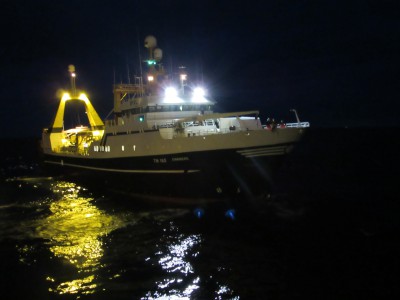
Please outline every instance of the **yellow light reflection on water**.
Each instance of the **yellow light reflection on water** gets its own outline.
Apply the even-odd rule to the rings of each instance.
[[[38,221],[36,228],[37,235],[41,238],[46,239],[50,250],[56,257],[64,259],[77,268],[79,278],[75,278],[69,281],[59,282],[56,278],[48,277],[47,280],[56,284],[56,288],[51,288],[48,290],[60,294],[90,294],[96,291],[97,286],[94,282],[95,278],[95,272],[101,267],[100,260],[104,252],[102,238],[119,227],[123,226],[123,221],[117,217],[109,215],[99,209],[91,203],[93,199],[81,195],[81,188],[70,182],[55,182],[52,188],[53,192],[60,196],[58,200],[51,203],[49,208],[51,213],[46,217]]]
[[[78,279],[61,283],[56,287],[56,289],[49,288],[50,293],[51,292],[55,292],[59,294],[75,294],[79,292],[83,294],[90,294],[94,293],[97,286],[96,284],[92,283],[95,278],[94,275],[91,275],[87,277],[82,279]],[[49,280],[52,281],[54,280]]]

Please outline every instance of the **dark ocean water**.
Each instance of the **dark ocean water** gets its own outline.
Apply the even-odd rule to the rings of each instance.
[[[398,145],[399,136],[398,129],[326,129],[310,131],[287,159],[275,178],[271,197],[261,200],[248,200],[240,206],[231,206],[229,202],[204,206],[170,206],[166,204],[146,204],[131,197],[102,192],[81,185],[79,179],[68,181],[50,177],[40,172],[37,140],[2,140],[0,164],[0,239],[0,299],[398,299],[400,272],[400,223]]]

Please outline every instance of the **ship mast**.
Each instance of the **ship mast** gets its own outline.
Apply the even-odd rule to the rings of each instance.
[[[144,61],[148,64],[149,70],[147,76],[147,80],[149,92],[152,93],[156,92],[158,81],[160,75],[164,75],[164,71],[162,66],[160,63],[163,54],[161,49],[157,47],[157,41],[155,37],[150,35],[145,38],[144,42],[144,46],[148,49],[148,59]]]
[[[71,95],[72,97],[76,97],[76,86],[75,81],[76,75],[75,70],[75,66],[71,64],[71,65],[68,66],[68,70],[70,74],[71,82]]]

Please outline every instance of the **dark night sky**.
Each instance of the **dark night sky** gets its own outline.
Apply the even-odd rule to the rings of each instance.
[[[104,118],[112,108],[112,87],[115,72],[117,81],[126,79],[128,66],[132,75],[139,72],[138,41],[144,55],[143,40],[148,33],[156,36],[164,54],[163,62],[167,69],[186,65],[194,78],[203,76],[208,88],[222,110],[260,109],[263,117],[287,118],[289,108],[297,108],[301,118],[310,121],[313,127],[400,126],[398,114],[396,110],[400,75],[400,13],[398,1],[217,1],[175,1],[171,0],[157,1],[130,0],[110,1],[71,0],[67,1],[2,1],[0,20],[2,40],[0,49],[1,77],[0,98],[3,106],[1,110],[1,137],[40,136],[41,129],[49,125],[57,109],[56,90],[69,87],[68,64],[75,64],[78,73],[77,86],[86,90],[100,115]]]

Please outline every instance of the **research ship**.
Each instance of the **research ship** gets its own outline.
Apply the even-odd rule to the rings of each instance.
[[[295,110],[296,122],[283,124],[270,123],[262,125],[258,110],[214,113],[215,101],[209,97],[204,87],[190,83],[184,68],[176,78],[167,74],[161,62],[163,52],[157,45],[156,37],[147,36],[143,44],[148,51],[147,68],[146,75],[135,77],[135,83],[113,84],[114,103],[112,113],[105,121],[101,119],[85,93],[75,88],[75,67],[70,64],[71,90],[63,94],[54,121],[49,128],[43,129],[41,142],[45,164],[66,174],[72,174],[82,179],[90,179],[98,186],[108,186],[117,190],[149,194],[159,192],[163,195],[174,197],[189,194],[200,197],[228,197],[240,195],[253,196],[264,193],[276,168],[283,157],[291,151],[294,144],[301,139],[309,123],[300,121]],[[89,125],[64,129],[64,114],[66,106],[73,101],[80,101],[85,108]]]

